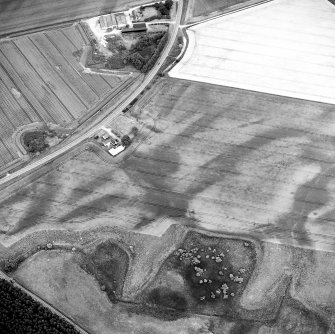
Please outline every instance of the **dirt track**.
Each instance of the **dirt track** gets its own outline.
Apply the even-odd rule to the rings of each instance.
[[[103,11],[116,11],[125,9],[135,5],[148,2],[144,0],[100,0],[96,1],[82,0],[24,0],[0,0],[0,35],[12,33],[18,31],[56,24],[97,15]]]

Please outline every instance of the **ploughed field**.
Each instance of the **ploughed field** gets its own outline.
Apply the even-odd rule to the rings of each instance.
[[[102,99],[119,87],[127,79],[109,75],[103,75],[84,73],[84,69],[79,62],[81,52],[83,45],[88,43],[88,39],[78,25],[67,28],[29,35],[0,43],[0,169],[18,158],[12,139],[12,135],[18,127],[34,122],[49,122],[65,126],[77,120]]]
[[[193,17],[210,14],[211,12],[218,11],[222,11],[228,8],[232,7],[236,5],[249,4],[253,2],[261,2],[261,0],[257,1],[243,0],[224,0],[226,1],[218,0],[192,0],[194,1],[193,8]]]
[[[165,79],[150,93],[143,109],[139,107],[131,113],[152,128],[149,138],[138,147],[130,146],[119,164],[105,163],[91,153],[81,154],[0,202],[0,215],[5,218],[1,226],[4,240],[11,235],[42,223],[69,226],[73,223],[86,221],[96,218],[107,218],[100,221],[144,231],[155,223],[155,230],[166,223],[166,217],[175,217],[198,227],[210,230],[252,234],[265,240],[275,240],[325,249],[333,249],[334,195],[334,117],[334,107],[330,105],[219,86],[171,79]]]
[[[0,35],[7,34],[28,29],[33,29],[83,18],[98,15],[103,12],[117,11],[146,2],[142,0],[100,0],[96,1],[82,0],[24,0],[0,0]]]

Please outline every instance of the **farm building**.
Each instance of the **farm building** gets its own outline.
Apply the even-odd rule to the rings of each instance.
[[[127,24],[126,16],[122,13],[115,14],[111,13],[112,14],[108,14],[100,16],[99,20],[101,29],[104,30],[106,30],[110,28],[118,28],[120,29],[126,26]]]
[[[126,28],[122,29],[122,33],[128,33],[133,32],[146,31],[147,29],[147,27],[145,22],[140,22],[138,23],[133,23],[133,27],[131,28]]]
[[[113,148],[108,151],[112,156],[116,156],[117,155],[121,152],[125,150],[125,146],[121,145],[119,146],[118,146],[115,148]]]
[[[117,23],[117,25],[119,28],[124,27],[127,25],[127,21],[126,17],[124,13],[118,13],[116,14],[115,15],[115,19]]]

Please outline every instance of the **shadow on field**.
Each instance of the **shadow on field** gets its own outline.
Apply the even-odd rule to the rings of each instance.
[[[26,210],[22,212],[22,215],[19,220],[13,228],[6,234],[12,235],[34,226],[42,222],[44,215],[48,216],[49,209],[55,205],[54,198],[55,200],[55,193],[52,186],[51,188],[48,184],[42,184],[37,182],[33,182],[31,186],[23,189],[19,193],[20,198],[15,200],[20,203],[20,199],[28,198],[30,200],[30,204]],[[48,182],[52,183],[54,182],[57,184],[53,173],[48,174]],[[7,200],[9,203],[14,202],[16,195],[13,195]],[[37,197],[33,197],[36,195]]]
[[[171,198],[171,191],[173,194],[174,186],[167,183],[164,178],[152,178],[150,172],[159,169],[159,162],[156,157],[159,156],[159,160],[167,161],[180,161],[179,155],[182,154],[182,149],[178,152],[164,152],[163,147],[158,147],[151,152],[149,156],[144,158],[146,173],[137,174],[127,169],[128,165],[131,161],[126,161],[125,170],[135,183],[139,176],[152,187],[158,189],[168,189],[168,192],[161,192],[162,199],[161,203],[168,203],[168,206],[156,206],[150,213],[151,220],[143,218],[141,222],[137,225],[137,228],[142,228],[154,220],[167,215],[171,216],[171,211],[176,210],[175,215],[180,217],[181,213],[185,218],[189,211],[189,203],[208,188],[224,179],[225,175],[222,171],[222,166],[228,165],[231,173],[239,174],[238,168],[245,158],[245,151],[240,146],[232,145],[230,149],[226,152],[217,156],[199,167],[197,171],[193,174],[193,179],[201,179],[201,182],[195,182],[190,184],[184,192],[187,196]],[[273,141],[297,136],[300,133],[291,129],[279,128],[273,130],[267,131],[260,134],[243,143],[243,147],[250,148],[257,150],[264,146],[268,145]],[[275,235],[280,228],[280,233],[292,231],[292,221],[289,221],[290,213],[286,216],[276,223],[276,228],[263,231]],[[303,217],[299,216],[299,221],[294,223],[297,231],[296,237],[300,235],[300,242],[308,246],[311,242],[305,229],[305,221]],[[201,116],[200,118],[191,123],[179,134],[180,136],[192,138],[196,125],[201,129],[200,125],[206,121],[207,116]],[[306,190],[306,187],[312,187],[317,181],[321,187],[327,187],[317,177],[305,185],[301,186],[296,195],[301,201],[302,195]],[[164,171],[165,176],[171,176],[178,171],[179,167],[177,163],[169,163]],[[298,203],[291,211],[298,212],[302,215],[306,214],[309,210],[308,205],[303,204],[303,208],[298,207],[302,204]],[[144,202],[150,203],[157,199],[150,190],[145,195]],[[222,114],[222,110],[218,110],[213,116],[212,123],[219,119]],[[173,147],[177,147],[173,140],[166,145]],[[204,171],[209,171],[204,175]],[[170,111],[173,112],[173,106]]]
[[[279,219],[274,226],[268,226],[263,229],[263,234],[274,236],[279,238],[287,236],[287,232],[291,230],[291,237],[298,245],[305,246],[312,246],[313,244],[309,233],[306,229],[306,225],[307,221],[317,210],[322,208],[330,200],[329,189],[329,182],[331,182],[331,177],[325,177],[325,175],[335,175],[335,167],[329,167],[329,163],[323,162],[325,158],[322,154],[314,150],[310,149],[311,150],[306,150],[300,155],[304,157],[308,153],[312,153],[312,156],[319,160],[320,172],[309,181],[299,186],[294,195],[294,202],[289,213],[288,212]],[[316,199],[312,194],[315,190],[319,191]],[[321,225],[322,223],[322,216],[317,219]],[[329,214],[328,211],[325,215]]]

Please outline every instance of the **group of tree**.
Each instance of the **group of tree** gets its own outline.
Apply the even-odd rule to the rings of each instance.
[[[79,332],[70,324],[36,301],[20,289],[16,287],[11,283],[3,279],[0,279],[0,333],[9,334],[79,334]]]
[[[168,35],[166,32],[162,38],[161,38],[159,43],[153,54],[143,67],[141,68],[141,72],[146,73],[153,68],[154,65],[158,59],[160,55],[162,50],[163,50],[166,43],[168,39]]]
[[[165,33],[163,32],[156,32],[158,33],[153,33],[142,35],[139,39],[134,47],[134,50],[139,51],[141,51],[147,47],[153,45],[157,45]]]
[[[138,42],[134,48],[135,52],[129,55],[125,58],[127,62],[131,63],[136,69],[142,71],[140,72],[146,73],[152,68],[158,59],[167,41],[168,37],[167,32],[162,33],[149,35],[150,36],[143,36]],[[142,50],[154,44],[155,46],[155,50],[151,56],[147,59],[143,57],[140,53]]]
[[[24,144],[26,147],[28,152],[33,153],[41,152],[46,149],[49,145],[46,143],[46,139],[47,135],[44,131],[34,131],[32,132],[28,132],[24,134],[23,139]]]
[[[154,4],[155,9],[161,13],[161,15],[169,15],[171,9],[173,4],[173,0],[167,0],[164,2],[158,2]]]

